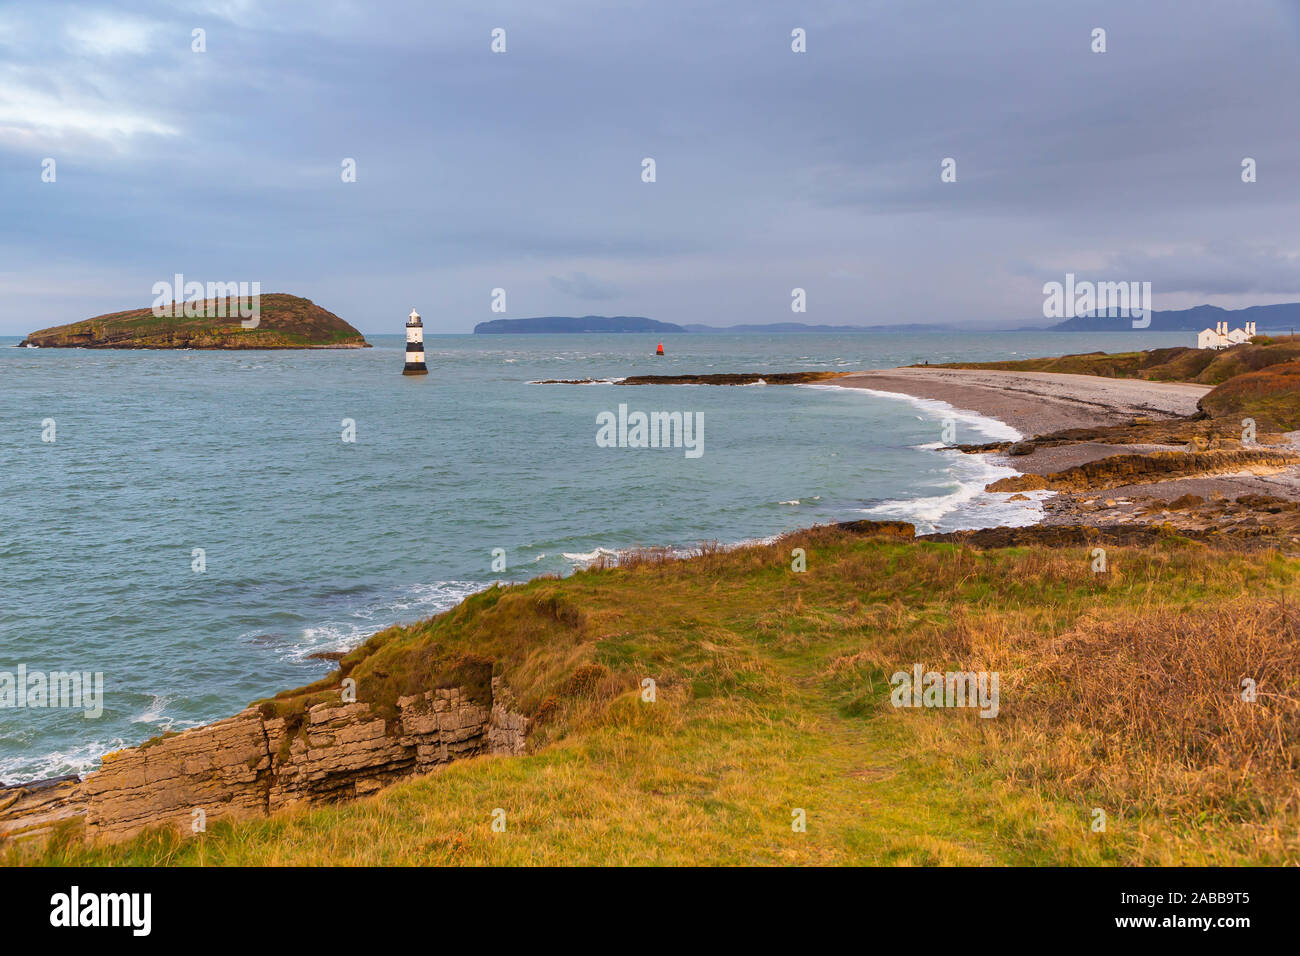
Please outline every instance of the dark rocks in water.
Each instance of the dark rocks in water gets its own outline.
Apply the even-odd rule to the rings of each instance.
[[[779,373],[722,373],[666,375],[635,375],[613,382],[619,385],[752,385],[756,384],[783,385],[817,383],[840,377],[844,373],[821,371],[804,371]],[[607,381],[596,379],[575,380],[544,380],[533,384],[599,384]]]
[[[776,385],[815,383],[839,377],[842,373],[821,371],[806,371],[782,373],[728,373],[630,376],[622,380],[619,385],[665,385],[680,384],[703,385],[749,385],[761,383]]]

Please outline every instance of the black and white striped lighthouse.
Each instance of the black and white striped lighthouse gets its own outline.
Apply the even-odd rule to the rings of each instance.
[[[423,328],[420,315],[413,309],[409,316],[406,326],[406,351],[405,364],[403,370],[403,375],[422,375],[427,374],[423,342]]]

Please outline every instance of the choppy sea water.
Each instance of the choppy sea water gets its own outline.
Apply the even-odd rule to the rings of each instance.
[[[254,699],[312,681],[332,668],[312,653],[347,650],[378,629],[432,615],[496,580],[523,580],[540,573],[564,573],[602,553],[640,545],[680,547],[763,538],[816,523],[869,517],[911,519],[924,531],[1034,522],[1041,506],[983,493],[983,485],[1009,472],[972,457],[938,450],[943,418],[955,417],[959,443],[1012,437],[1007,425],[931,402],[834,387],[542,386],[536,379],[616,378],[630,374],[863,368],[1187,344],[1183,334],[929,334],[913,335],[669,336],[664,359],[654,358],[655,336],[428,336],[429,377],[403,378],[401,336],[367,336],[377,347],[363,351],[157,352],[15,349],[16,337],[0,341],[0,674],[78,670],[104,674],[103,714],[88,720],[79,710],[0,707],[0,783],[93,769],[103,752],[234,713]],[[598,448],[596,416],[623,403],[629,411],[703,413],[703,455],[689,458],[681,448]],[[505,550],[506,571],[491,569],[497,548]],[[195,571],[195,548],[203,551],[205,570]]]

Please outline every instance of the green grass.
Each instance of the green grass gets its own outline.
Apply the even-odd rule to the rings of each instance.
[[[491,589],[429,622],[385,631],[346,659],[325,688],[347,673],[380,710],[412,687],[485,680],[485,665],[505,676],[526,711],[536,716],[528,756],[471,758],[351,804],[294,810],[265,819],[220,824],[194,840],[156,831],[119,846],[84,846],[70,833],[40,852],[11,848],[9,861],[81,864],[1085,864],[1298,862],[1295,796],[1300,658],[1294,608],[1297,561],[1274,554],[1228,554],[1172,537],[1142,548],[1109,548],[1110,573],[1094,575],[1086,550],[1021,547],[987,551],[814,529],[770,545]],[[928,669],[998,670],[1002,676],[1000,716],[986,721],[969,711],[893,709],[887,676],[916,662]],[[1234,698],[1241,673],[1280,695],[1246,706]],[[1094,806],[1107,810],[1107,832],[1092,833],[1088,826]],[[790,550],[807,549],[807,573],[790,571]],[[657,702],[639,699],[644,676],[657,681]],[[806,811],[807,832],[791,829],[794,810]],[[490,826],[498,807],[507,814],[504,834]],[[289,709],[310,692],[278,699]]]

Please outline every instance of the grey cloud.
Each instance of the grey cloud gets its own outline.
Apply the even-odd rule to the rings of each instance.
[[[296,292],[328,291],[330,309],[409,311],[410,289],[434,266],[446,301],[484,302],[482,287],[535,285],[540,309],[618,297],[621,310],[671,321],[745,322],[780,306],[780,288],[809,287],[815,322],[1017,321],[1032,311],[1043,268],[1084,273],[1080,265],[1151,272],[1153,282],[1245,306],[1264,293],[1290,294],[1300,146],[1292,92],[1300,86],[1297,3],[1097,0],[1085,5],[1006,0],[976,5],[940,0],[814,0],[793,9],[729,0],[676,5],[636,0],[602,12],[580,0],[356,3],[339,0],[141,2],[13,0],[0,9],[0,255],[23,291],[0,279],[0,335],[79,317],[33,307],[31,281],[56,291],[90,273],[131,288],[177,272],[294,277]],[[491,27],[508,29],[508,54],[489,53]],[[108,295],[75,308],[102,311],[134,304]],[[59,160],[58,184],[39,182],[42,157]],[[1239,181],[1242,156],[1258,159],[1259,182]],[[1087,49],[1095,25],[1108,29],[1108,53]],[[793,25],[808,30],[808,53],[790,52]],[[189,52],[193,27],[207,28],[208,53]],[[958,183],[939,182],[940,160],[957,159]],[[657,159],[658,182],[640,182],[641,157]],[[357,159],[357,183],[339,182],[342,158]],[[382,290],[345,278],[384,275]]]
[[[1251,247],[1235,242],[1212,242],[1203,249],[1159,256],[1140,253],[1112,256],[1105,273],[1151,282],[1155,294],[1183,292],[1211,295],[1300,295],[1300,257],[1276,248]]]
[[[597,301],[614,299],[619,296],[618,290],[611,285],[593,279],[583,272],[574,272],[571,278],[565,278],[558,276],[550,276],[549,281],[552,287],[568,295],[582,300]]]

